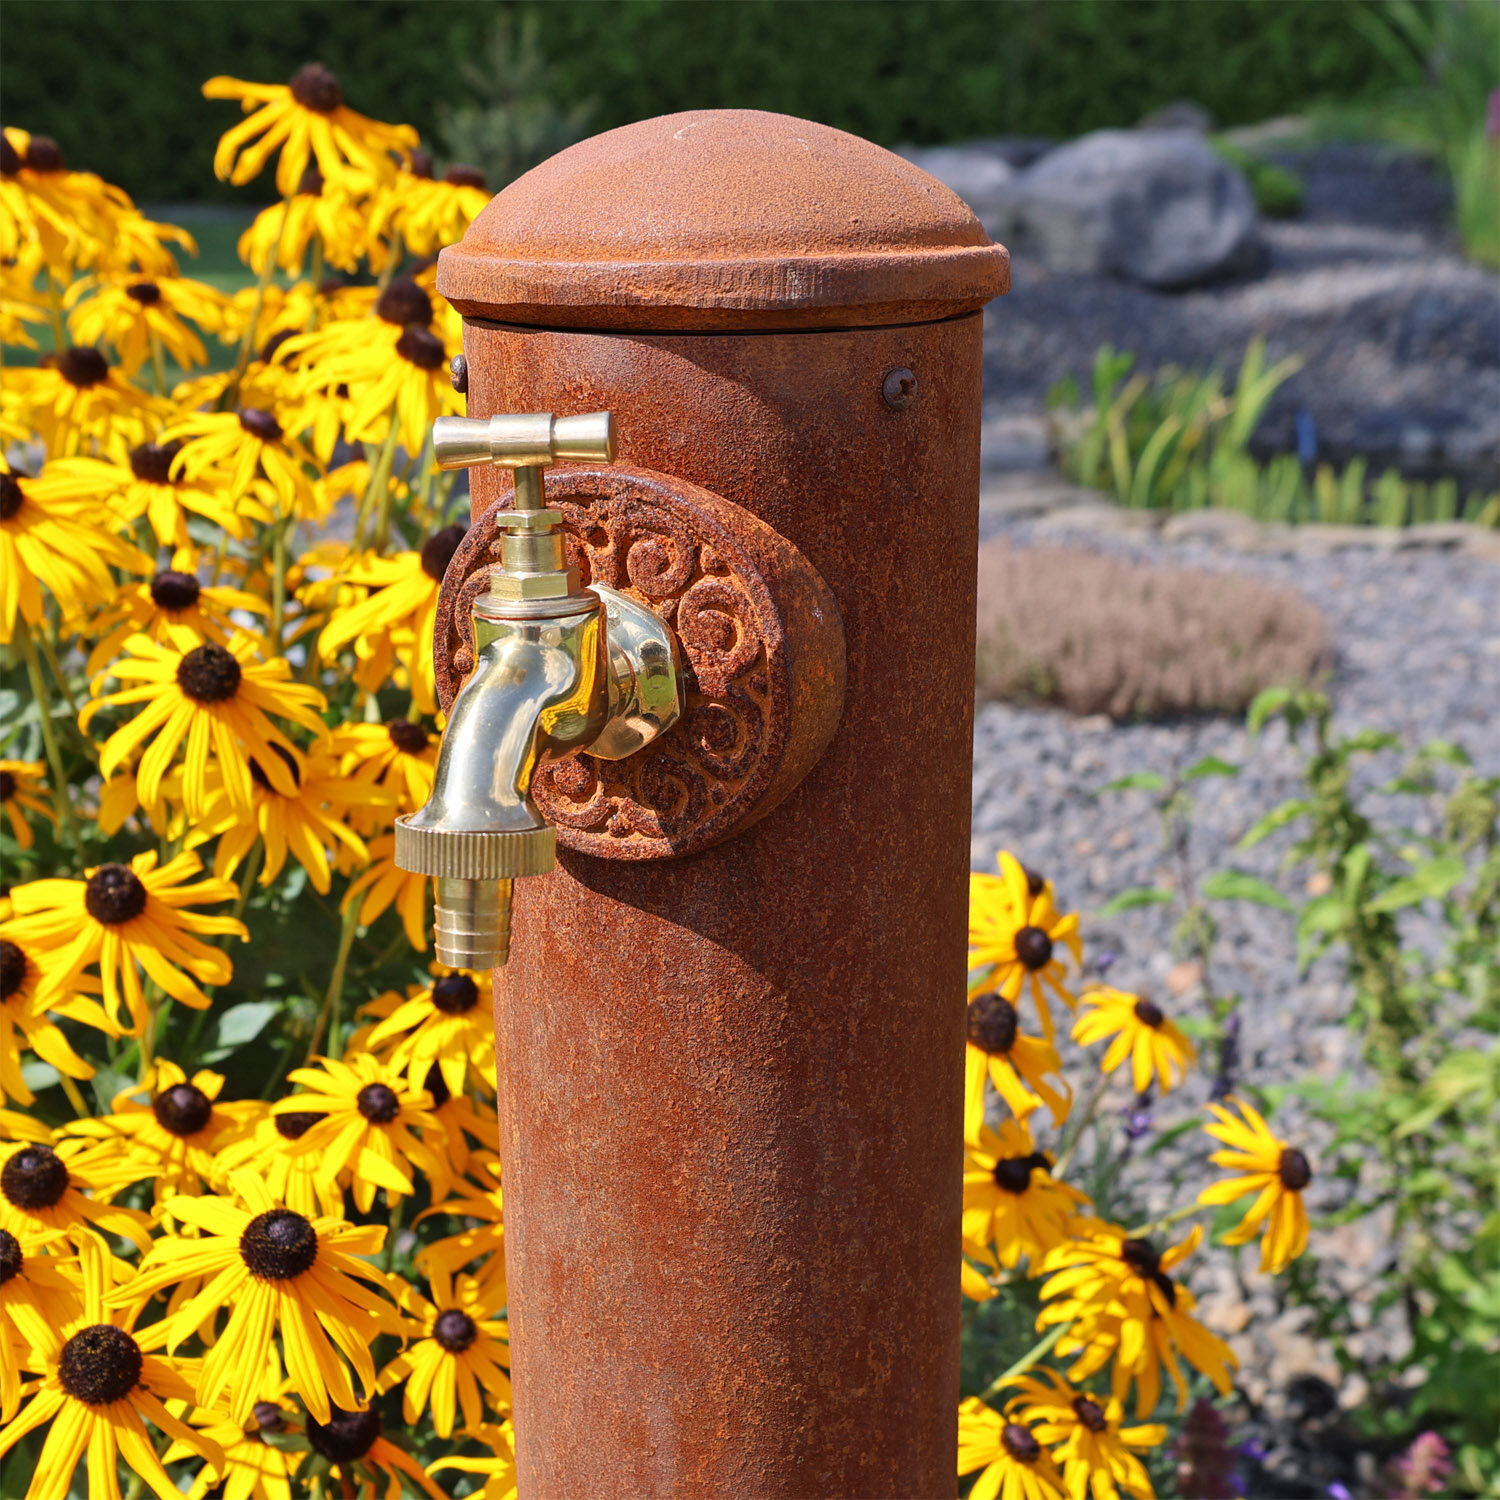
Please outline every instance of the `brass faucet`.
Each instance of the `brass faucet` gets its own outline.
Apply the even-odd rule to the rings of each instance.
[[[542,468],[561,459],[613,462],[615,433],[609,412],[568,417],[509,413],[484,419],[441,417],[433,425],[435,462],[445,470],[490,463],[515,470],[515,509],[495,514],[502,536],[500,565],[473,611],[474,668],[452,704],[429,800],[417,813],[396,819],[395,861],[401,869],[436,877],[434,939],[438,961],[448,967],[486,969],[507,963],[513,879],[546,873],[555,866],[555,829],[544,820],[531,795],[532,780],[543,763],[577,752],[621,760],[651,741],[679,718],[683,699],[678,648],[672,630],[647,608],[603,584],[581,588],[578,571],[567,564],[561,512],[547,506]]]

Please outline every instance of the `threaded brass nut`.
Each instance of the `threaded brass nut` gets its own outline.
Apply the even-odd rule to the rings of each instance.
[[[535,875],[549,872],[555,865],[556,830],[550,826],[513,832],[457,832],[412,827],[407,816],[395,820],[395,863],[400,869],[440,878],[486,880]]]

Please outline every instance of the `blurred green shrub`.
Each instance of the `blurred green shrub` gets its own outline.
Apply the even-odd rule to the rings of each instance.
[[[1110,492],[1125,506],[1181,510],[1218,507],[1241,511],[1260,520],[1393,526],[1460,519],[1500,528],[1500,494],[1471,493],[1461,502],[1457,482],[1449,477],[1429,483],[1409,480],[1392,468],[1367,483],[1365,460],[1356,458],[1339,473],[1325,463],[1310,477],[1295,454],[1280,454],[1262,464],[1248,447],[1272,394],[1301,366],[1295,357],[1266,367],[1264,339],[1249,344],[1232,390],[1218,367],[1198,374],[1167,367],[1154,376],[1132,371],[1136,357],[1105,344],[1097,353],[1092,376],[1092,406],[1083,409],[1077,384],[1068,378],[1049,392],[1053,447],[1063,474],[1076,483]]]
[[[1287,218],[1296,216],[1302,210],[1305,184],[1299,174],[1279,164],[1263,160],[1250,151],[1223,136],[1210,138],[1211,147],[1224,159],[1245,173],[1260,212],[1268,218]]]

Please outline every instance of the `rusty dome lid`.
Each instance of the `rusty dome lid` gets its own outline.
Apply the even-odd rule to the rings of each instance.
[[[464,315],[537,326],[647,330],[707,330],[866,326],[938,319],[974,310],[1009,288],[1009,253],[990,240],[976,216],[948,187],[897,155],[844,131],[788,116],[755,110],[699,110],[663,116],[611,130],[567,148],[510,184],[474,220],[460,244],[441,252],[436,287]]]

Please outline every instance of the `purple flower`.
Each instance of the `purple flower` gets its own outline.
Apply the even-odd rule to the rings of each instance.
[[[1326,1493],[1330,1500],[1353,1500],[1352,1493],[1343,1483],[1337,1481],[1327,1486]]]

